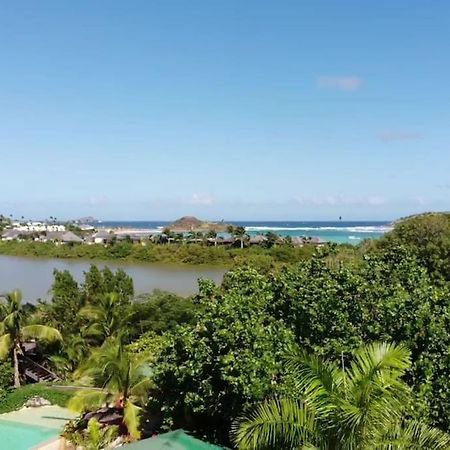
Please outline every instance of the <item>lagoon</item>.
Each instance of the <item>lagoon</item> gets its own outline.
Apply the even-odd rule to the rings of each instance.
[[[20,289],[23,294],[24,301],[34,303],[39,299],[47,299],[51,297],[49,290],[53,281],[53,273],[54,269],[70,271],[77,281],[83,281],[83,272],[88,270],[91,262],[83,260],[69,260],[49,258],[31,258],[0,255],[0,293],[8,292],[14,289]],[[197,292],[197,280],[201,277],[211,279],[217,283],[221,282],[225,270],[214,268],[184,268],[147,264],[96,261],[91,264],[94,264],[100,268],[107,266],[112,270],[121,268],[134,279],[135,294],[149,293],[156,289],[164,290],[181,295],[190,295]]]

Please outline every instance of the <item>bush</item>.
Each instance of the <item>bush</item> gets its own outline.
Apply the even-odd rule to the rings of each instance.
[[[12,385],[13,381],[13,371],[11,363],[8,361],[3,361],[1,362],[0,363],[0,391],[4,390],[3,391],[8,389]]]
[[[400,246],[405,247],[414,254],[422,265],[427,268],[430,275],[436,280],[441,280],[450,281],[450,214],[436,213],[429,213],[411,217],[400,221],[396,224],[393,230],[378,241],[376,247],[384,251]]]
[[[112,244],[107,246],[98,244],[90,245],[79,245],[71,246],[29,241],[0,241],[0,254],[18,256],[29,256],[63,258],[82,258],[92,260],[118,260],[185,265],[200,265],[226,267],[234,267],[237,260],[240,266],[242,261],[255,266],[261,265],[265,269],[273,265],[290,264],[309,259],[317,249],[312,245],[306,245],[302,247],[293,247],[287,244],[275,245],[270,248],[254,246],[243,248],[220,246],[215,247],[202,244],[173,243],[166,245],[147,242],[143,245],[126,242]],[[342,251],[349,252],[346,247],[342,245]],[[341,246],[338,246],[337,254],[341,252]]]
[[[193,322],[195,313],[199,306],[194,304],[190,298],[184,298],[171,293],[155,290],[152,294],[139,297],[138,300],[130,305],[129,337],[133,339],[138,337],[143,333],[152,332],[157,334],[161,334],[169,330],[173,330],[179,325]]]

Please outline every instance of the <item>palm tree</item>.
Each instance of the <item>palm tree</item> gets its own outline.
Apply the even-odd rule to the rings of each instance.
[[[30,338],[34,338],[52,342],[63,340],[60,333],[56,328],[37,324],[25,325],[26,321],[25,313],[22,304],[22,296],[19,289],[5,295],[5,301],[0,304],[0,359],[6,359],[10,353],[12,354],[14,370],[14,387],[20,387],[19,356],[22,352],[22,344],[25,339]]]
[[[270,232],[267,232],[265,236],[266,238],[265,242],[265,246],[268,248],[272,248],[279,240],[280,239],[278,235],[273,232],[269,231]]]
[[[63,378],[64,378],[73,373],[73,372],[88,355],[89,349],[86,339],[80,335],[70,335],[63,343],[61,351],[57,354],[49,357],[49,360],[54,370]]]
[[[99,297],[98,304],[85,306],[80,310],[79,315],[89,321],[84,333],[88,337],[92,337],[97,340],[102,344],[105,340],[111,337],[122,333],[128,317],[126,313],[125,308],[122,301],[117,293],[107,293]]]
[[[197,236],[197,232],[193,231],[190,231],[187,235],[187,240],[190,242],[196,242]]]
[[[68,407],[77,412],[87,411],[100,406],[113,403],[115,407],[123,410],[123,421],[130,435],[136,438],[140,437],[139,426],[139,419],[141,408],[147,400],[152,383],[149,377],[149,366],[144,357],[139,355],[132,355],[125,351],[120,340],[111,339],[94,352],[85,365],[76,372],[75,376],[83,380],[88,380],[90,385],[81,389],[69,402]]]
[[[217,232],[214,230],[212,229],[208,231],[206,237],[210,240],[214,240],[214,245],[216,248],[217,244]]]
[[[166,236],[168,244],[169,243],[175,240],[175,233],[169,228],[167,227],[163,229],[162,234],[162,235]]]
[[[328,362],[314,356],[300,355],[289,358],[287,367],[295,375],[295,386],[302,399],[283,398],[267,400],[246,418],[239,419],[233,430],[233,438],[240,449],[283,449],[308,448],[357,450],[362,449],[450,449],[450,435],[417,422],[404,419],[411,393],[402,377],[410,365],[410,352],[401,345],[376,343],[361,348],[355,354],[354,360],[347,369],[334,362]]]
[[[244,246],[244,241],[247,236],[245,227],[241,226],[238,226],[233,228],[233,234],[240,242],[240,248],[242,249]]]

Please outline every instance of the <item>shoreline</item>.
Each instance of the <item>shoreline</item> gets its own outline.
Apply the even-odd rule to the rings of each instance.
[[[114,234],[123,236],[130,235],[140,235],[157,234],[161,234],[163,230],[162,229],[140,228],[135,228],[115,227],[97,227],[97,230],[101,231],[114,232]]]
[[[184,297],[195,295],[198,291],[198,278],[210,279],[219,283],[228,269],[224,268],[208,266],[183,266],[164,264],[152,264],[119,260],[112,261],[45,257],[32,257],[1,254],[0,259],[0,285],[2,285],[2,292],[8,292],[18,288],[22,291],[24,300],[34,305],[39,299],[47,301],[51,298],[50,290],[54,280],[54,271],[68,271],[77,283],[82,282],[85,272],[89,271],[91,265],[95,265],[100,271],[106,266],[112,271],[122,270],[133,279],[135,295],[151,294],[156,290],[168,292]]]
[[[151,266],[189,268],[211,268],[228,269],[240,263],[271,265],[295,263],[303,259],[307,259],[314,253],[316,248],[314,244],[308,245],[291,246],[282,244],[269,247],[265,247],[261,245],[252,245],[242,248],[237,246],[217,245],[205,245],[201,243],[169,243],[165,244],[120,242],[111,245],[103,244],[62,244],[29,240],[1,240],[0,245],[0,255],[35,258],[39,258],[92,261],[109,263],[130,263]],[[343,245],[341,250],[358,253],[358,247],[354,246],[350,251],[347,245]]]
[[[49,261],[53,260],[71,262],[77,261],[84,262],[92,262],[92,264],[104,264],[111,263],[117,265],[125,265],[132,264],[138,266],[156,268],[187,270],[185,269],[197,269],[228,270],[232,268],[232,265],[216,264],[208,263],[196,264],[179,262],[159,261],[155,262],[149,261],[144,261],[132,258],[111,258],[107,259],[94,257],[76,256],[63,256],[27,255],[11,253],[3,253],[0,249],[0,257],[8,257],[21,258],[31,260]]]

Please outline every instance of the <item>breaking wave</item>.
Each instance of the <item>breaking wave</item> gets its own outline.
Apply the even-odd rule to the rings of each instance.
[[[247,226],[245,231],[338,231],[354,233],[385,233],[391,231],[393,227],[387,226],[347,226],[339,227],[329,226],[307,227],[284,227],[278,226],[274,227],[268,226]]]

